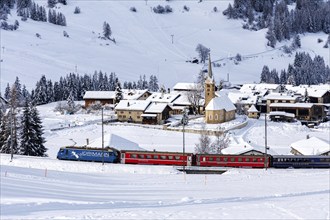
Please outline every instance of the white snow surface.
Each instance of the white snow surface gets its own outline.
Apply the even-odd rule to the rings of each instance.
[[[294,55],[284,54],[279,48],[284,45],[290,45],[289,40],[278,43],[276,49],[268,47],[265,35],[267,29],[252,31],[242,29],[242,20],[228,20],[222,13],[232,1],[178,1],[95,1],[86,1],[70,0],[67,5],[57,4],[57,11],[62,13],[66,16],[67,26],[63,27],[44,22],[38,22],[28,19],[25,23],[18,17],[13,9],[8,19],[8,23],[12,23],[17,19],[20,23],[19,29],[15,31],[0,31],[1,55],[1,91],[3,92],[7,83],[13,84],[16,76],[30,89],[34,88],[37,81],[44,73],[48,79],[59,81],[60,77],[73,72],[84,74],[93,74],[95,70],[110,73],[114,71],[121,81],[137,81],[139,76],[144,74],[148,77],[152,74],[157,76],[160,83],[167,88],[172,88],[177,82],[190,83],[195,82],[200,70],[207,67],[202,64],[193,64],[185,61],[197,57],[196,46],[200,43],[211,49],[212,61],[222,66],[213,68],[213,73],[215,80],[226,79],[229,73],[231,83],[251,83],[260,81],[260,74],[263,66],[268,65],[270,69],[276,68],[279,70],[287,68],[288,64],[293,62]],[[309,34],[300,35],[303,48],[297,50],[324,57],[326,64],[329,64],[330,49],[323,48],[324,43],[317,43],[318,38],[326,41],[327,35],[323,33]],[[104,21],[109,23],[117,43],[100,39]],[[169,4],[173,9],[173,13],[163,15],[154,13],[151,9],[159,4],[164,6]],[[242,61],[236,65],[233,58],[239,53],[242,57]],[[37,0],[38,5],[47,6],[47,0]],[[73,13],[75,6],[80,6],[81,14]],[[183,10],[184,4],[190,8],[189,13]],[[136,13],[130,12],[130,6],[137,9]],[[63,37],[63,31],[67,32],[70,37]],[[214,7],[218,7],[218,13],[213,12]],[[42,38],[36,37],[37,32]]]
[[[329,219],[330,194],[330,170],[306,169],[295,170],[291,169],[280,170],[272,169],[229,169],[224,175],[189,175],[181,173],[171,166],[160,166],[109,164],[68,161],[56,160],[56,154],[60,147],[71,145],[85,145],[87,137],[92,147],[101,147],[101,133],[100,114],[86,114],[82,112],[75,115],[59,115],[53,111],[56,104],[52,103],[38,107],[44,124],[47,152],[50,157],[42,158],[14,155],[14,159],[10,163],[10,155],[0,154],[1,179],[0,184],[1,219],[198,219]],[[124,139],[130,140],[129,149],[136,149],[136,143],[141,150],[173,151],[182,152],[182,132],[161,130],[161,126],[149,126],[120,123],[105,124],[105,145],[129,145]],[[316,136],[329,142],[329,123],[324,123],[317,129],[310,129],[297,123],[282,123],[268,122],[270,154],[289,154],[291,142],[303,139],[307,135]],[[239,151],[245,147],[263,151],[264,119],[257,120],[238,117],[233,121],[221,125],[227,128],[240,123],[247,123],[246,127],[230,131],[231,147],[226,149]],[[194,152],[195,145],[198,141],[199,135],[185,132],[186,152]],[[203,118],[189,120],[188,128],[200,129],[203,125]],[[105,110],[106,118],[113,116],[113,112]],[[217,129],[216,125],[206,125],[206,129]],[[110,139],[111,134],[116,138]],[[70,127],[65,124],[70,122]]]
[[[111,164],[81,162],[63,161],[47,158],[38,158],[19,156],[15,156],[12,163],[9,155],[1,155],[1,219],[329,219],[330,191],[329,170],[309,170],[303,169],[295,170],[291,169],[281,170],[270,169],[266,170],[258,169],[231,169],[222,175],[186,175],[176,171],[173,167]]]

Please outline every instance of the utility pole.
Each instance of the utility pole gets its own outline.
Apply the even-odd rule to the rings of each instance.
[[[10,162],[12,162],[13,158],[13,108],[11,104],[10,115],[10,126],[11,124],[10,128],[11,126],[10,134],[11,132],[10,137],[11,141],[10,144],[11,158]]]
[[[267,113],[265,113],[265,157],[264,161],[265,159],[264,164],[266,171],[267,169],[267,149],[268,151],[267,142]]]
[[[101,124],[102,126],[101,125],[102,129],[102,165],[104,165],[104,130],[103,115],[103,107],[101,108],[102,114],[102,120]]]
[[[188,109],[184,108],[182,118],[182,122],[181,120],[183,127],[183,172],[185,172],[185,166],[186,160],[184,159],[185,157],[185,125],[189,124],[188,123],[188,119],[187,110]]]

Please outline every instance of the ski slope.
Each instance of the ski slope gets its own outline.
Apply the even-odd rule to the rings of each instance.
[[[227,79],[227,73],[232,83],[244,83],[259,82],[263,65],[267,65],[271,68],[283,69],[293,61],[294,56],[286,54],[279,50],[266,47],[265,30],[249,31],[241,28],[242,24],[241,20],[229,20],[221,14],[231,1],[164,1],[85,1],[69,0],[67,7],[58,3],[56,10],[66,15],[67,27],[29,20],[24,22],[12,12],[8,19],[9,23],[19,20],[20,26],[17,31],[0,31],[1,45],[1,91],[3,91],[7,83],[13,83],[17,75],[29,90],[34,88],[36,82],[44,73],[48,79],[56,80],[72,71],[81,74],[93,74],[95,70],[109,73],[115,72],[121,81],[137,81],[139,76],[145,74],[148,78],[151,74],[157,76],[160,83],[167,88],[171,88],[178,82],[193,82],[204,65],[185,62],[197,56],[196,46],[200,43],[211,49],[211,59],[222,65],[213,69],[216,80]],[[318,37],[325,42],[327,36],[321,32],[316,34],[306,34],[301,36],[302,48],[298,51],[305,51],[323,56],[329,65],[330,50],[323,48],[323,43],[317,43]],[[104,20],[109,23],[117,43],[100,39]],[[173,13],[167,14],[155,14],[151,9],[159,4],[164,6],[168,4],[173,8]],[[236,65],[232,59],[238,52],[242,55],[243,61]],[[80,6],[81,14],[73,14],[75,6]],[[38,5],[47,5],[47,0],[37,0]],[[278,44],[278,48],[291,42],[284,41]],[[128,9],[133,6],[138,10],[135,14]],[[189,13],[183,10],[184,4],[190,8]],[[69,34],[69,38],[63,37],[63,30]],[[218,7],[218,13],[213,12],[214,7]],[[36,38],[36,33],[40,34],[42,38]]]

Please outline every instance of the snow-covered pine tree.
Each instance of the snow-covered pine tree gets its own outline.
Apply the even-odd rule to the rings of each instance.
[[[31,117],[33,121],[32,125],[31,127],[35,134],[34,143],[37,148],[36,148],[33,156],[39,156],[44,157],[48,155],[46,153],[47,149],[44,145],[45,141],[45,140],[43,136],[42,122],[39,116],[38,110],[37,110],[36,106],[31,106],[30,113],[31,111]]]
[[[270,72],[268,66],[264,65],[263,69],[262,70],[260,83],[268,83],[270,78]]]
[[[73,92],[71,90],[70,94],[67,99],[67,105],[66,109],[68,114],[74,114],[76,109],[76,106],[74,100]]]
[[[47,0],[47,4],[49,8],[51,8],[55,7],[55,6],[57,2],[56,0]]]
[[[10,86],[8,82],[7,85],[5,89],[4,98],[8,101],[10,98]]]
[[[27,101],[24,106],[22,115],[21,122],[20,141],[19,154],[24,155],[35,156],[34,153],[35,152],[37,147],[34,142],[35,140],[35,133],[32,129],[33,121],[30,110],[30,107]]]
[[[34,99],[33,101],[38,105],[44,104],[48,103],[47,97],[48,99],[47,90],[47,80],[45,76],[46,75],[42,75],[41,79],[37,82],[36,87],[34,91]]]
[[[9,120],[9,114],[2,114],[2,116],[0,124],[0,153],[3,153],[10,154],[10,138],[11,130]]]
[[[122,100],[123,98],[123,93],[121,87],[121,85],[118,79],[117,81],[116,85],[117,84],[115,92],[115,103],[119,103],[121,99]]]
[[[111,28],[109,24],[105,21],[103,24],[103,34],[104,38],[109,39],[110,39],[110,38],[112,34]]]

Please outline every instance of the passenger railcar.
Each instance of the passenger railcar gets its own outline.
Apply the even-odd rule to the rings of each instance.
[[[107,147],[102,150],[102,148],[92,148],[80,147],[75,147],[71,146],[71,147],[61,147],[57,155],[57,159],[64,160],[86,161],[104,162],[109,163],[118,163],[120,159],[119,153],[116,149]]]
[[[267,156],[265,164],[265,157],[262,155],[230,155],[210,154],[196,154],[196,166],[211,167],[215,166],[220,167],[243,167],[256,168],[260,168],[269,167],[270,165],[270,158],[271,157]]]
[[[281,155],[276,155],[272,156],[272,166],[275,168],[330,168],[330,156],[301,156]]]
[[[167,152],[145,151],[121,151],[121,163],[126,164],[139,164],[160,165],[167,165],[186,166],[190,166],[192,165],[193,155],[192,153],[185,153],[185,154],[177,152]]]

